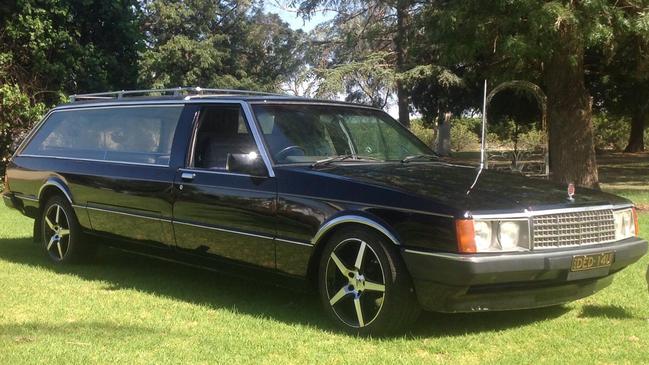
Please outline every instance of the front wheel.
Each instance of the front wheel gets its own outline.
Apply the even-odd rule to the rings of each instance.
[[[84,236],[75,214],[70,204],[63,198],[59,196],[54,196],[47,201],[42,211],[41,220],[42,247],[49,258],[54,262],[64,264],[82,261],[92,254],[92,247],[83,241]]]
[[[392,333],[399,330],[415,321],[420,312],[410,277],[402,261],[390,243],[379,234],[365,229],[353,227],[336,232],[328,241],[321,258],[319,270],[319,288],[321,300],[327,312],[339,326],[348,332],[364,335]]]

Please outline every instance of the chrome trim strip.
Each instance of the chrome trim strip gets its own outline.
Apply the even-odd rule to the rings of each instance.
[[[35,202],[39,202],[39,199],[35,198],[28,197],[23,195],[14,193],[13,195],[14,197],[19,199],[24,200]]]
[[[55,112],[84,110],[88,108],[86,107],[97,106],[92,109],[104,109],[112,107],[116,108],[120,107],[127,108],[149,106],[149,104],[137,104],[129,105],[126,103],[114,103],[114,106],[110,105],[106,105],[106,103],[93,103],[95,104],[73,105],[68,105],[58,106],[49,110],[39,123],[31,130],[27,136],[21,143],[12,156],[12,159],[17,156],[21,156],[21,153],[28,143],[30,143],[34,136],[41,128],[46,120]],[[151,106],[158,107],[177,107],[180,103],[166,102],[151,104]]]
[[[275,177],[275,173],[273,169],[273,163],[265,144],[260,131],[255,117],[249,104],[245,102],[240,102],[249,127],[253,135],[255,142],[264,162],[266,166],[268,171],[269,177]]]
[[[107,160],[92,159],[84,158],[66,157],[62,156],[40,155],[26,154],[21,154],[17,157],[42,158],[46,158],[66,160],[80,161],[93,162],[101,162],[113,164],[119,164],[139,166],[143,166],[158,167],[169,168],[169,165],[157,164],[141,163],[121,161]]]
[[[267,236],[238,231],[210,226],[189,223],[175,220],[171,220],[173,224],[178,224],[190,226],[204,229],[213,230],[229,233],[243,235],[253,237],[266,239],[270,240],[274,240],[274,238],[270,236]]]
[[[361,216],[353,215],[345,215],[333,219],[329,221],[322,225],[312,240],[312,244],[315,245],[317,244],[323,235],[332,229],[336,226],[340,224],[347,223],[356,223],[366,225],[377,230],[383,234],[387,237],[396,245],[400,245],[399,241],[388,229],[376,222],[370,219]]]
[[[302,242],[290,240],[278,238],[275,238],[276,241],[278,241],[293,244],[310,247],[313,247],[313,244],[305,242]]]
[[[116,214],[120,215],[129,216],[137,218],[141,218],[163,222],[171,222],[171,220],[163,217],[155,217],[124,212],[113,210],[99,208],[91,206],[86,206],[86,209]]]
[[[368,109],[385,113],[382,109],[366,105],[344,102],[334,102],[321,100],[317,100],[305,98],[304,101],[291,99],[287,100],[275,99],[260,99],[247,99],[248,104],[267,104],[271,105],[292,104],[328,106],[342,107],[353,108],[359,108]]]
[[[462,254],[448,253],[429,252],[410,249],[404,249],[404,252],[421,255],[446,258],[460,260],[464,258],[467,259],[471,257]]]
[[[527,218],[538,216],[554,214],[569,213],[583,212],[608,209],[613,210],[625,209],[628,208],[633,207],[633,204],[624,204],[618,205],[606,204],[608,205],[590,206],[584,207],[564,208],[541,210],[526,210],[520,213],[510,213],[488,214],[474,214],[469,213],[468,218],[479,219],[504,219]]]
[[[215,174],[220,175],[228,175],[246,177],[261,177],[259,176],[253,176],[255,175],[237,173],[229,172],[226,170],[217,170],[219,171],[212,170],[193,168],[180,168],[179,170],[180,172],[199,173]],[[188,183],[192,183],[190,182],[185,182]]]
[[[311,199],[323,201],[327,201],[343,203],[347,203],[357,205],[366,206],[376,208],[380,208],[391,209],[405,212],[409,212],[423,214],[448,218],[454,218],[454,216],[446,214],[423,211],[405,208],[401,208],[370,203],[366,203],[362,202],[346,200],[336,199],[332,199],[324,197],[313,196],[296,194],[284,193],[280,193],[278,198],[287,197],[294,197],[298,198]]]
[[[59,189],[65,196],[71,205],[73,204],[73,201],[65,186],[57,181],[53,180],[48,180],[43,184],[39,190],[38,195],[38,200],[40,201],[42,193],[45,188],[49,186],[53,186]]]

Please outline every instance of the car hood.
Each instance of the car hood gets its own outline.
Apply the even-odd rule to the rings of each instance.
[[[474,167],[435,162],[417,163],[419,162],[402,164],[346,163],[337,164],[314,170],[323,173],[368,184],[392,189],[419,196],[447,206],[466,211],[475,212],[505,211],[518,212],[525,210],[536,210],[612,204],[628,204],[629,201],[617,196],[586,188],[577,188],[573,200],[568,199],[567,186],[550,182],[546,180],[529,178],[519,175],[488,170],[480,170]]]

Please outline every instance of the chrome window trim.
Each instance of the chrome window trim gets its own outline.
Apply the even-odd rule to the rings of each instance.
[[[222,228],[219,228],[211,226],[197,224],[180,221],[176,220],[172,220],[172,224],[177,224],[195,227],[205,229],[212,230],[229,233],[242,235],[270,240],[274,240],[275,238],[271,236],[268,236],[239,231]]]
[[[108,106],[100,104],[96,107],[86,108],[79,105],[70,108],[58,107],[51,109],[46,115],[28,135],[19,146],[12,157],[12,159],[16,157],[42,157],[64,159],[72,160],[91,161],[95,162],[100,161],[104,161],[112,163],[120,163],[147,166],[158,166],[169,167],[169,164],[154,164],[130,162],[126,161],[105,160],[59,156],[44,155],[24,154],[22,152],[31,141],[35,135],[43,126],[45,122],[52,114],[61,112],[84,111],[90,109],[94,110],[99,109],[133,108],[152,107],[178,107],[181,105],[177,103],[164,103],[162,104],[149,105],[147,104],[136,104],[132,105],[124,104],[112,105]],[[177,124],[178,125],[180,121],[180,115]]]
[[[306,99],[304,101],[292,100],[285,100],[285,101],[276,99],[264,100],[255,99],[253,100],[247,100],[248,103],[252,105],[257,104],[276,105],[287,104],[296,105],[305,104],[309,105],[330,106],[348,108],[358,108],[367,109],[371,110],[378,111],[385,113],[385,111],[381,109],[374,107],[366,105],[358,104],[353,104],[342,102],[337,103],[333,102],[322,101]]]
[[[273,166],[273,161],[270,157],[265,141],[262,137],[256,118],[253,113],[250,104],[246,102],[241,102],[242,107],[248,124],[258,149],[266,166],[268,171],[269,177],[275,177]]]
[[[318,231],[312,240],[312,244],[316,245],[325,233],[326,233],[338,225],[345,223],[356,223],[368,226],[377,230],[383,234],[396,245],[401,245],[398,239],[386,228],[382,225],[368,218],[356,215],[345,215],[333,219],[323,224]]]
[[[17,157],[42,158],[46,158],[57,159],[78,161],[95,162],[100,162],[114,164],[119,164],[141,166],[160,167],[165,168],[169,168],[169,165],[159,164],[142,163],[134,162],[121,161],[109,160],[105,160],[82,158],[78,158],[61,156],[41,155],[26,154],[22,154]]]
[[[275,177],[275,175],[273,167],[262,139],[257,128],[257,124],[254,120],[249,105],[243,101],[222,100],[206,102],[205,99],[193,104],[205,105],[210,104],[223,104],[238,105],[243,113],[244,118],[253,138],[253,140],[264,162],[268,173],[268,177]],[[189,160],[185,162],[185,169],[194,169],[197,171],[209,171],[211,170],[197,168],[193,166],[194,155],[196,140],[196,135],[198,132],[198,118],[199,111],[192,121],[192,135],[188,146],[190,150],[188,152]],[[254,175],[238,174],[244,176],[252,176]],[[237,173],[230,173],[233,175]]]
[[[27,135],[24,140],[20,143],[18,147],[11,157],[12,161],[16,156],[20,156],[23,150],[26,146],[32,139],[35,134],[42,126],[47,119],[54,113],[55,109],[50,109],[45,115],[35,126]]]
[[[238,173],[230,172],[224,169],[214,170],[195,168],[180,168],[178,171],[182,172],[201,173],[221,175],[248,177],[265,178],[265,176],[258,176],[247,174]],[[181,183],[193,183],[190,181],[184,182],[182,180]]]

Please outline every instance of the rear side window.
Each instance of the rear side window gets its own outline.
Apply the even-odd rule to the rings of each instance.
[[[25,149],[22,154],[31,155],[74,158],[133,163],[143,163],[168,166],[174,134],[183,106],[148,106],[146,107],[120,107],[85,109],[80,109],[54,112],[45,122]]]

